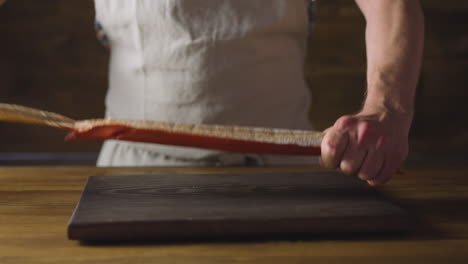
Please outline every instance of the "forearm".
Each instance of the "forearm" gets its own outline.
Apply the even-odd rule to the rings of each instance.
[[[367,21],[366,34],[367,56],[367,95],[362,109],[359,113],[340,117],[331,127],[327,129],[321,145],[321,161],[323,165],[331,169],[338,168],[343,172],[350,175],[355,175],[373,185],[386,183],[400,167],[407,155],[409,150],[408,135],[414,111],[414,96],[421,66],[424,32],[424,24],[422,12],[418,0],[356,0]]]
[[[414,96],[421,67],[424,33],[424,18],[418,0],[356,0],[367,21],[366,34],[367,56],[367,93],[362,112],[370,112],[381,110],[405,114],[411,119],[414,106]]]

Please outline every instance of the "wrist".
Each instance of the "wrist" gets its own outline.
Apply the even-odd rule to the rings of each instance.
[[[362,108],[364,112],[365,111],[374,112],[372,111],[380,112],[384,111],[392,114],[401,116],[412,117],[414,113],[414,98],[413,93],[402,93],[402,89],[379,89],[375,88],[373,89],[368,89],[368,92]]]
[[[414,108],[412,104],[402,104],[401,101],[395,100],[390,99],[392,98],[385,98],[385,96],[381,96],[374,99],[369,95],[363,105],[362,110],[356,115],[363,116],[372,117],[380,121],[385,121],[396,122],[402,125],[405,130],[409,131],[414,115]]]

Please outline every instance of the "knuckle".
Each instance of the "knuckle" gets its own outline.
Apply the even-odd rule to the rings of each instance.
[[[335,127],[338,129],[342,130],[346,130],[347,129],[355,123],[357,119],[355,117],[348,115],[347,115],[340,117],[335,123]]]
[[[360,145],[364,145],[369,147],[373,145],[377,145],[380,137],[384,135],[383,131],[382,130],[377,123],[371,120],[359,120],[355,128],[355,132],[357,137],[357,144]]]
[[[337,151],[335,147],[333,147],[333,143],[332,143],[329,141],[324,141],[321,147],[322,155],[323,158],[326,159],[331,158],[336,156]]]
[[[361,134],[366,135],[374,131],[374,129],[372,125],[369,121],[363,120],[358,123],[357,127]]]
[[[385,134],[384,133],[384,132],[380,125],[375,122],[376,121],[368,120],[362,120],[357,124],[357,128],[359,132],[359,133],[365,136],[372,136],[375,138],[377,138],[377,136]]]
[[[325,137],[321,145],[322,156],[326,157],[330,157],[334,158],[342,154],[346,147],[347,143],[347,138],[343,135],[339,133],[332,133],[328,136]]]
[[[337,166],[338,160],[337,162],[336,155],[333,153],[323,153],[321,157],[321,162],[323,167],[324,166],[326,168],[330,168],[330,169],[338,167]]]
[[[356,174],[355,173],[357,169],[355,165],[352,161],[346,160],[344,160],[340,162],[340,170],[344,173],[350,175]]]

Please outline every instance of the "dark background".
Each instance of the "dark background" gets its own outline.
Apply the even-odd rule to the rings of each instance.
[[[11,0],[0,8],[0,102],[16,103],[61,113],[77,119],[102,117],[104,112],[104,96],[106,92],[108,51],[95,40],[93,2],[78,0],[71,1],[47,0],[38,1],[26,0]],[[413,152],[446,154],[465,153],[468,146],[468,106],[467,100],[468,76],[468,0],[422,0],[426,21],[426,37],[424,63],[416,98],[416,115],[411,134],[411,148]],[[338,116],[358,111],[363,99],[365,83],[365,71],[364,20],[353,0],[319,0],[317,22],[306,63],[305,72],[313,94],[313,105],[311,111],[311,119],[319,130],[332,124]],[[49,128],[16,124],[0,123],[0,152],[95,152],[99,150],[99,142],[63,142],[64,132]]]

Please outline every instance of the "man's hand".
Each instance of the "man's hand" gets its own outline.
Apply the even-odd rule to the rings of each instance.
[[[0,0],[0,6],[2,6],[6,1],[7,0]]]
[[[322,154],[321,161],[323,166],[334,169],[338,168],[343,172],[350,175],[357,175],[360,179],[368,181],[372,185],[385,183],[396,173],[407,156],[408,150],[408,134],[412,118],[412,114],[397,114],[384,111],[367,112],[362,112],[358,114],[350,116],[344,116],[338,119],[334,125],[326,130],[325,136],[322,142]]]
[[[326,134],[322,144],[322,162],[324,166],[331,168],[340,168],[344,173],[356,175],[372,184],[382,184],[388,181],[399,168],[408,153],[408,134],[412,119],[414,109],[414,96],[420,70],[423,46],[424,30],[424,20],[419,1],[415,0],[355,0],[366,19],[367,93],[362,112],[352,116],[344,116],[337,120],[333,126],[326,130]]]

